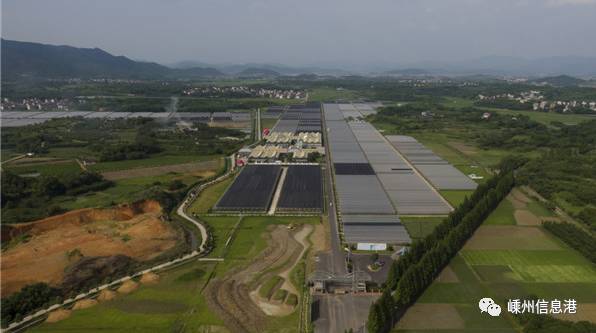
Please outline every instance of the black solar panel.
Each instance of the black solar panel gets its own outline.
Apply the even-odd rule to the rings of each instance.
[[[367,163],[335,163],[334,166],[336,175],[376,175],[371,165]]]

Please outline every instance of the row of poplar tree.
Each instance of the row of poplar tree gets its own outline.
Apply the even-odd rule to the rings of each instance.
[[[413,304],[422,293],[434,280],[442,270],[463,246],[473,233],[511,190],[514,185],[513,165],[507,168],[502,168],[499,174],[493,177],[484,184],[479,185],[475,192],[458,207],[424,239],[413,243],[408,252],[392,263],[382,296],[371,306],[367,323],[368,333],[375,333],[388,332],[409,306]]]

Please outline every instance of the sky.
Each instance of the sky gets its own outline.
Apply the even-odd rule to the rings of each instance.
[[[83,47],[98,47],[116,55],[125,55],[133,59],[153,61],[167,64],[187,60],[209,63],[274,63],[292,65],[317,65],[358,66],[376,64],[405,64],[423,62],[449,62],[491,56],[507,56],[533,58],[570,55],[596,57],[596,0],[291,0],[10,0],[2,0],[2,38]]]

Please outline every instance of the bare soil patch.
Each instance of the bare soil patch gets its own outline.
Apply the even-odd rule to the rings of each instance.
[[[576,322],[581,321],[589,321],[596,324],[596,303],[582,303],[578,305],[577,314],[557,314],[553,316],[557,318]]]
[[[116,298],[117,294],[113,291],[108,289],[103,289],[99,294],[97,298],[97,300],[101,302],[106,301],[112,300],[112,299]]]
[[[509,226],[483,225],[477,229],[471,239],[467,241],[464,247],[465,250],[525,250],[555,250],[560,248],[558,244],[554,243],[540,228],[533,227]]]
[[[155,284],[159,282],[159,275],[155,274],[157,273],[150,272],[142,275],[140,282],[142,284]]]
[[[130,178],[156,176],[171,173],[179,173],[190,174],[205,178],[215,175],[220,165],[220,160],[211,160],[202,162],[167,165],[155,167],[138,168],[116,171],[105,172],[101,174],[108,180],[117,180]]]
[[[59,310],[52,311],[48,316],[46,320],[47,323],[53,323],[58,322],[62,320],[67,319],[70,315],[72,311],[71,310],[61,309],[57,309]]]
[[[138,288],[138,283],[135,282],[131,280],[127,280],[129,281],[125,281],[117,290],[118,292],[123,294],[127,294],[132,292]]]
[[[294,307],[277,303],[261,298],[258,294],[259,287],[272,276],[277,275],[280,271],[285,273],[297,263],[306,245],[306,238],[313,226],[304,226],[295,231],[290,230],[285,226],[270,226],[267,236],[268,247],[248,265],[230,272],[223,277],[210,283],[206,289],[205,294],[209,308],[220,316],[230,331],[235,332],[262,332],[267,322],[266,315],[279,316],[284,316],[294,311]]]
[[[329,241],[330,237],[328,237],[329,230],[325,224],[319,224],[314,227],[314,232],[311,234],[310,239],[313,245],[314,252],[320,252],[329,251],[330,249]]]
[[[458,312],[454,305],[450,304],[433,304],[417,303],[409,308],[396,327],[397,329],[418,330],[465,329],[465,322]]]
[[[450,266],[446,266],[441,272],[438,277],[437,276],[436,282],[447,283],[455,283],[460,282],[459,278]]]
[[[18,244],[2,253],[1,272],[2,278],[1,285],[4,296],[20,290],[25,285],[37,282],[44,282],[58,287],[65,276],[65,268],[88,257],[103,257],[117,255],[123,255],[139,261],[149,260],[174,247],[182,237],[175,229],[161,220],[162,209],[157,201],[143,201],[135,204],[106,209],[81,209],[33,222],[7,226],[2,229],[3,242],[24,233],[31,236],[28,242]]]
[[[527,195],[518,188],[513,188],[511,192],[510,191],[511,196],[517,200],[526,204],[528,204],[531,200]]]
[[[516,221],[517,225],[524,226],[537,226],[541,224],[541,219],[536,216],[531,212],[527,210],[526,210],[519,209],[514,211],[514,217]]]
[[[84,299],[76,302],[73,307],[72,310],[77,310],[89,308],[99,303],[97,302],[99,301],[92,299]]]

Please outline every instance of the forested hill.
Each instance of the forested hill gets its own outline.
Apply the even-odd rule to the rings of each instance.
[[[98,48],[79,48],[68,46],[58,46],[36,43],[15,41],[2,39],[1,44],[1,65],[3,80],[12,80],[22,77],[65,78],[136,78],[140,79],[147,78],[165,78],[219,76],[224,74],[213,68],[203,68],[173,69],[156,63],[135,61],[123,56],[115,56]]]

